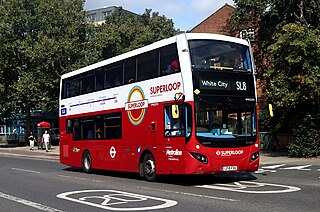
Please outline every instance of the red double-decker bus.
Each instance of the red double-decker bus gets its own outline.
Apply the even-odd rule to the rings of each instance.
[[[111,170],[138,173],[147,180],[154,181],[158,174],[202,174],[258,170],[259,161],[259,144],[257,132],[255,73],[250,44],[245,40],[226,36],[210,34],[187,33],[175,36],[63,75],[61,79],[60,112],[60,163],[75,167],[82,167],[83,171],[89,173],[93,169]]]

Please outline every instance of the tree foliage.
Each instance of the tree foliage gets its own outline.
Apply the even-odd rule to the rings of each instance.
[[[105,23],[101,25],[96,25],[86,22],[83,7],[84,0],[53,0],[49,1],[35,0],[0,0],[0,96],[0,118],[16,115],[25,115],[27,119],[27,131],[30,131],[30,110],[35,109],[40,109],[44,112],[58,111],[59,87],[59,82],[61,75],[76,69],[131,50],[174,35],[180,31],[174,29],[172,20],[148,9],[142,16],[133,14],[120,8],[110,16],[108,16]]]
[[[262,0],[256,1],[239,0],[235,1],[237,8],[233,16],[234,26],[244,26],[252,24],[252,20],[259,20],[258,29],[257,46],[258,54],[262,57],[256,57],[258,66],[263,67],[259,70],[267,82],[267,93],[268,101],[273,104],[275,112],[275,117],[268,119],[267,125],[271,126],[274,132],[284,132],[293,134],[295,139],[289,146],[289,155],[299,157],[307,157],[319,155],[320,143],[320,128],[318,124],[320,121],[320,63],[319,59],[320,55],[320,5],[319,1],[313,0],[308,1],[304,0],[276,0]]]
[[[272,56],[271,61],[273,67],[269,68],[266,73],[267,78],[270,79],[268,83],[269,101],[272,102],[276,110],[277,130],[293,133],[296,141],[289,146],[289,153],[293,156],[301,156],[308,157],[320,154],[319,150],[320,146],[319,132],[320,126],[315,123],[320,123],[320,63],[318,58],[320,57],[320,35],[319,30],[313,30],[299,23],[291,23],[283,26],[281,31],[274,36],[275,43],[269,47],[269,51]]]
[[[146,9],[145,13],[140,16],[134,15],[120,8],[118,8],[112,15],[107,17],[105,23],[95,28],[97,32],[95,37],[92,41],[92,48],[96,50],[96,60],[106,59],[125,52],[150,44],[161,39],[170,37],[178,33],[180,31],[175,29],[172,20],[167,18],[164,16],[159,16],[159,13]]]
[[[13,114],[26,114],[28,119],[31,109],[41,109],[45,111],[57,110],[59,91],[59,80],[61,75],[70,71],[71,67],[77,62],[83,53],[84,44],[86,39],[86,23],[84,19],[83,4],[83,0],[57,1],[25,0],[8,0],[0,2],[0,44],[1,48],[0,67],[0,72],[1,76],[0,80],[1,108],[1,115],[7,117]]]

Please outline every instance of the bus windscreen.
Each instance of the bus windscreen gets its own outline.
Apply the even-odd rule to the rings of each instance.
[[[190,52],[191,56],[192,68],[197,70],[201,69],[206,70],[228,70],[239,71],[252,72],[250,53],[249,48],[246,46],[234,43],[224,42],[226,41],[204,40],[190,40],[189,43]]]

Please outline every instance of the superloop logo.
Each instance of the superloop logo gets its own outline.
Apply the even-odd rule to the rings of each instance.
[[[133,125],[139,125],[142,121],[144,117],[146,112],[146,108],[148,107],[148,100],[145,99],[145,95],[141,87],[137,86],[134,86],[130,91],[129,93],[127,102],[125,104],[125,110],[127,111],[128,117],[130,121]]]
[[[217,156],[228,156],[237,155],[241,155],[245,152],[242,150],[231,150],[223,151],[217,150],[216,153]]]

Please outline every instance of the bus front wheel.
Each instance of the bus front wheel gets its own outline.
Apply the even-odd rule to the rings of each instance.
[[[156,179],[156,168],[155,161],[152,155],[150,154],[146,154],[144,157],[143,161],[143,165],[142,170],[143,168],[143,174],[146,180],[149,181],[155,181]]]
[[[92,161],[90,153],[87,151],[86,150],[82,157],[82,168],[85,173],[91,173],[92,169]]]

